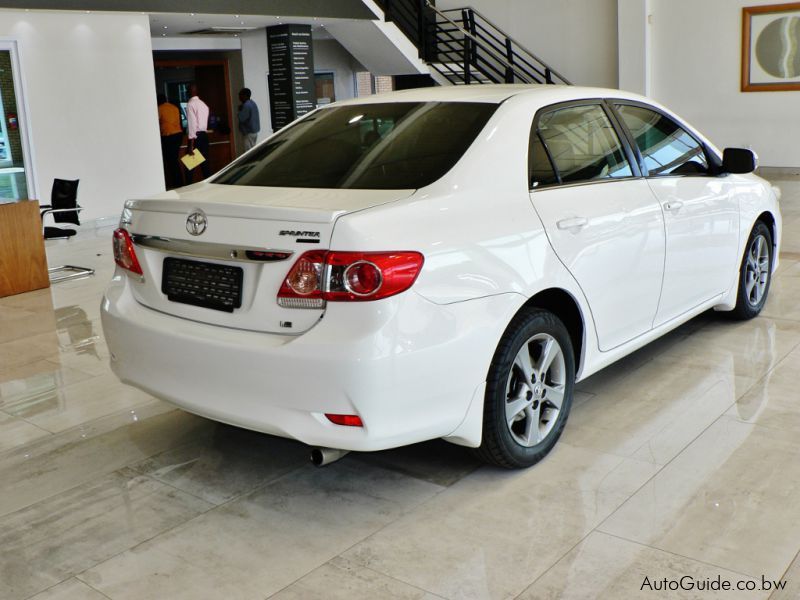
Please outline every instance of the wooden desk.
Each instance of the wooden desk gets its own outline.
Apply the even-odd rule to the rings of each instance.
[[[10,203],[0,203],[0,298],[38,289],[46,288],[50,285],[38,202],[33,199]]]

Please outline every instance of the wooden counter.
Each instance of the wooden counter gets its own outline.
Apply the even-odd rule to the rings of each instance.
[[[0,297],[8,296],[48,287],[50,285],[38,202],[33,199],[10,203],[0,203]]]

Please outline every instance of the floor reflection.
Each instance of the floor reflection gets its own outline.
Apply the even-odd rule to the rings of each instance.
[[[101,336],[95,332],[94,325],[89,319],[85,310],[78,306],[73,306],[55,309],[56,323],[61,348],[74,350],[77,354],[85,354],[100,358],[97,351],[96,345]]]

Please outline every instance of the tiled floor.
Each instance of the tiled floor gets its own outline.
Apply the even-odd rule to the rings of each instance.
[[[226,426],[181,412],[117,381],[107,367],[108,354],[98,317],[101,291],[113,272],[108,229],[48,245],[50,261],[96,267],[96,277],[0,300],[0,599],[281,599],[586,598],[715,597],[768,598],[770,591],[723,593],[687,591],[660,594],[642,585],[685,577],[761,584],[762,578],[789,582],[774,598],[800,598],[800,391],[800,180],[782,181],[785,228],[782,262],[762,317],[740,324],[708,313],[583,383],[562,441],[544,462],[525,472],[507,472],[478,465],[466,450],[438,441],[378,454],[353,454],[321,470],[310,466],[303,445]]]

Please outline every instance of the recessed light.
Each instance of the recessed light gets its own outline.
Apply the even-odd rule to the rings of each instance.
[[[191,17],[195,16],[195,13],[190,13],[190,16],[193,16]]]
[[[239,16],[238,13],[236,16],[235,14],[235,18],[237,18],[238,20]]]
[[[166,37],[166,33],[162,33],[161,35],[162,37]]]
[[[168,29],[168,26],[166,25],[163,26],[164,29]]]
[[[240,21],[241,26],[242,25],[245,25],[245,21]]]

